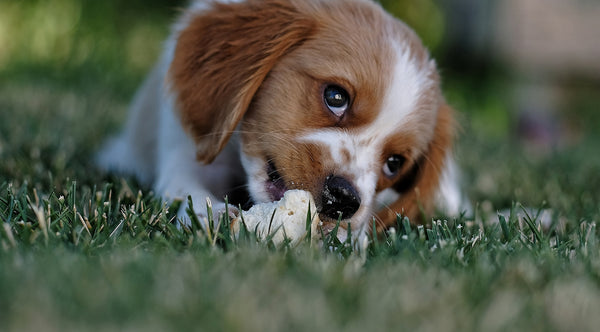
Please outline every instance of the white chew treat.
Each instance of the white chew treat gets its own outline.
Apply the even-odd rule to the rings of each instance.
[[[317,231],[317,227],[320,222],[312,195],[309,192],[301,190],[288,190],[280,201],[269,203],[256,204],[247,211],[242,212],[243,220],[246,226],[249,231],[256,231],[257,236],[262,240],[271,234],[274,244],[282,243],[285,238],[289,239],[293,246],[301,241],[307,234],[306,226],[309,204],[312,217],[311,228],[312,237],[316,239]],[[237,236],[242,225],[241,217],[236,217],[231,223],[232,232]],[[271,220],[275,210],[275,214],[271,223]]]

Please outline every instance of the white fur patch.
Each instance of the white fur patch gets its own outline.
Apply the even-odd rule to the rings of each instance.
[[[389,188],[385,190],[384,190],[378,194],[375,200],[376,204],[375,210],[380,210],[387,207],[394,202],[400,198],[400,194],[394,190],[390,188]]]
[[[399,45],[396,41],[392,41],[393,48],[396,52],[396,60],[393,71],[391,75],[391,82],[385,94],[383,105],[375,121],[359,134],[366,138],[374,138],[374,144],[379,144],[391,134],[402,130],[403,125],[407,124],[417,110],[417,102],[423,91],[431,86],[428,76],[429,72],[418,67],[410,52],[409,47]]]
[[[242,151],[240,152],[242,165],[248,177],[248,190],[252,199],[256,202],[270,202],[270,196],[265,188],[265,184],[268,180],[268,176],[265,170],[265,162],[261,158],[248,156]]]
[[[451,156],[447,156],[441,176],[439,188],[436,198],[436,206],[448,215],[457,216],[461,213],[465,213],[468,215],[472,215],[472,207],[469,201],[465,197],[460,188],[460,172],[456,163]]]

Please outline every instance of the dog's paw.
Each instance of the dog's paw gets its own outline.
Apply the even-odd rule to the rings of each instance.
[[[193,207],[193,211],[189,211],[189,202],[185,201],[179,209],[177,217],[177,225],[179,228],[184,227],[190,228],[192,225],[192,221],[190,217],[191,212],[195,214],[199,221],[201,226],[205,229],[209,226],[209,211],[211,211],[213,223],[216,227],[224,214],[228,215],[230,220],[237,218],[240,214],[238,209],[230,205],[227,205],[223,202],[212,203],[210,199],[207,198],[206,203],[201,207],[194,204]]]
[[[240,214],[239,210],[237,208],[230,205],[226,205],[225,203],[218,203],[220,204],[215,204],[212,208],[213,213],[213,217],[215,222],[221,219],[223,215],[227,214],[230,220],[237,218]]]

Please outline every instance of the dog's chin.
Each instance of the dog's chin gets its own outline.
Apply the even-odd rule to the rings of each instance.
[[[271,201],[277,201],[281,199],[287,190],[287,188],[283,179],[277,170],[275,165],[272,161],[268,161],[266,166],[268,178],[265,183],[265,191],[269,194]]]

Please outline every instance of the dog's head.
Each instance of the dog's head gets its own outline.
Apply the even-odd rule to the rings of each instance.
[[[241,138],[242,162],[247,173],[250,195],[257,202],[278,200],[287,189],[305,189],[314,195],[322,219],[333,222],[341,218],[355,230],[369,226],[374,217],[384,226],[393,222],[397,212],[414,218],[431,207],[453,136],[452,115],[441,94],[436,66],[414,32],[370,1],[358,0],[250,0],[230,3],[216,3],[200,11],[188,13],[180,27],[170,72],[170,83],[175,94],[182,124],[196,141],[198,160],[209,164],[222,149],[234,131],[238,130]]]

